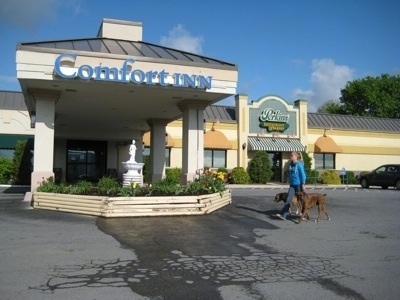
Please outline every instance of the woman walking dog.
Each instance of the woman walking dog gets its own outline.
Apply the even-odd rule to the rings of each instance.
[[[305,189],[306,176],[303,163],[299,159],[299,153],[294,151],[290,153],[289,176],[289,187],[287,200],[284,205],[280,212],[275,216],[283,220],[286,220],[289,211],[291,200],[292,202],[293,197],[296,193],[300,191],[304,191]]]

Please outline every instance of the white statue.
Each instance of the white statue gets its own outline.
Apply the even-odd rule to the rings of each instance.
[[[130,160],[128,161],[132,162],[136,162],[135,158],[136,150],[135,140],[132,140],[132,143],[129,148]]]

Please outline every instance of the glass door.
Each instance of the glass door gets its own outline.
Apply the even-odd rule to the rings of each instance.
[[[69,140],[67,143],[67,168],[66,172],[67,174],[66,178],[68,182],[71,182],[81,180],[85,180],[94,182],[99,180],[102,177],[106,175],[106,155],[107,143],[103,141],[91,141]]]
[[[282,180],[282,152],[268,152],[271,164],[271,168],[273,173],[271,180],[271,181],[276,182],[281,182]]]

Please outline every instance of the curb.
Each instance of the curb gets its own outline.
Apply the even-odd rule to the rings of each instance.
[[[288,184],[283,185],[279,184],[231,184],[227,184],[226,187],[232,189],[285,189],[290,188]],[[324,185],[318,184],[320,185],[306,185],[306,189],[317,188],[336,188],[340,189],[355,188],[361,188],[361,186],[357,185]]]

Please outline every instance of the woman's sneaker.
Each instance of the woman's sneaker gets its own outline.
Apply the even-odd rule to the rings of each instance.
[[[278,213],[277,215],[276,213],[276,217],[277,217],[283,220],[286,220],[287,214],[288,213],[285,213],[282,215]]]

